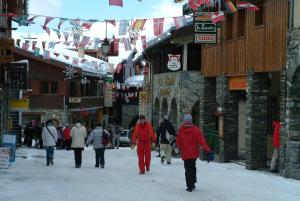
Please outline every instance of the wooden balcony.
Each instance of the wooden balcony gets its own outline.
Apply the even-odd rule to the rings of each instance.
[[[103,97],[99,96],[94,96],[90,97],[66,97],[66,105],[68,110],[74,111],[78,111],[82,110],[91,109],[102,108],[104,102]]]
[[[31,109],[36,108],[53,109],[64,109],[64,97],[62,96],[57,96],[56,94],[54,95],[49,95],[31,96],[30,98],[30,102],[29,104]]]

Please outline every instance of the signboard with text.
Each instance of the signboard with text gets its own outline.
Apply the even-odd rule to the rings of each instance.
[[[210,12],[195,12],[194,15],[194,43],[201,44],[216,44],[217,42],[217,25],[211,22],[212,13]]]

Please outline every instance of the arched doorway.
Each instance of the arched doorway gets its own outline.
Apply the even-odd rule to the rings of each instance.
[[[169,115],[170,121],[174,127],[175,128],[177,128],[178,122],[178,114],[177,103],[175,98],[173,98],[171,102],[170,112]]]
[[[161,120],[163,120],[164,116],[167,115],[168,115],[168,103],[166,99],[167,98],[163,98],[161,110]]]
[[[191,112],[191,114],[193,118],[193,124],[198,125],[196,126],[200,126],[200,101],[198,100],[193,106]]]
[[[154,128],[158,128],[159,124],[159,116],[160,106],[159,99],[157,98],[155,98],[154,106],[153,117],[153,122]]]

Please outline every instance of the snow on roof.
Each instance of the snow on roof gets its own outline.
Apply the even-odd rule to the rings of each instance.
[[[124,83],[125,85],[130,86],[142,86],[144,82],[144,75],[137,75],[129,77],[124,81]]]
[[[54,48],[49,48],[49,43],[51,42],[47,42],[45,50],[51,51],[50,52],[50,59],[53,60],[61,62],[67,65],[79,68],[81,68],[83,72],[86,72],[96,74],[102,74],[100,75],[105,76],[108,74],[112,73],[107,62],[104,61],[84,54],[84,58],[80,58],[78,55],[78,52],[67,49],[65,44],[60,43],[55,45]],[[43,56],[45,51],[43,50],[41,41],[37,41],[36,48],[40,48],[39,56]],[[27,51],[34,53],[33,52],[32,46],[30,46]],[[26,41],[23,39],[21,39],[20,44],[24,43]],[[77,60],[78,62],[73,63],[73,60]]]

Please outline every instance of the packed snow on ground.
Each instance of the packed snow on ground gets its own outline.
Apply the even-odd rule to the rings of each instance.
[[[172,165],[160,165],[160,158],[155,157],[158,152],[152,152],[152,162],[150,172],[143,175],[138,174],[136,153],[129,148],[111,149],[106,151],[106,163],[104,169],[94,167],[94,151],[89,147],[83,153],[83,163],[82,168],[78,169],[74,168],[73,151],[57,150],[55,152],[54,166],[45,166],[45,150],[21,148],[17,150],[17,157],[16,164],[7,169],[0,169],[0,201],[93,201],[97,200],[122,201],[153,201],[157,200],[164,201],[279,201],[299,201],[300,195],[300,181],[291,179],[287,179],[267,172],[253,171],[246,170],[243,166],[235,164],[208,163],[204,161],[197,160],[197,170],[198,182],[196,185],[196,191],[190,192],[185,191],[184,169],[182,160],[178,158],[173,158]]]

